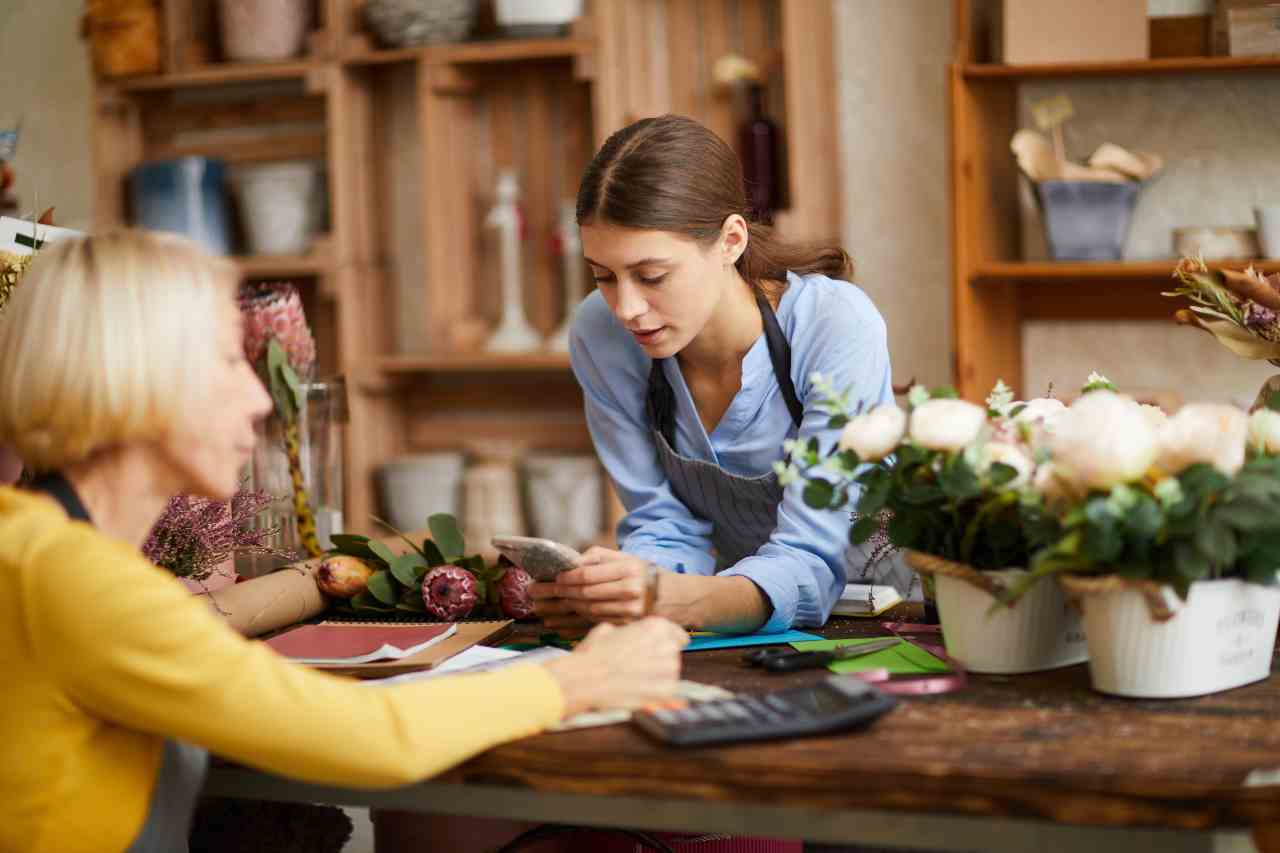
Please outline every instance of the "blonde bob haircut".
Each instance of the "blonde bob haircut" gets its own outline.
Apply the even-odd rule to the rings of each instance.
[[[210,255],[193,242],[171,235],[121,229],[95,236],[65,239],[41,249],[0,316],[0,444],[10,445],[28,466],[38,471],[59,470],[84,460],[103,449],[138,442],[158,442],[184,428],[194,428],[191,391],[202,388],[216,353],[220,312],[231,309],[237,271],[230,262]]]

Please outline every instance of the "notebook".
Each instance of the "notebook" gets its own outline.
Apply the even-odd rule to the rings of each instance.
[[[888,585],[847,584],[840,598],[832,610],[832,615],[851,616],[877,616],[900,603],[904,600],[896,588]]]
[[[388,660],[400,660],[414,655],[455,634],[457,630],[456,624],[417,624],[419,625],[321,624],[300,626],[267,640],[266,644],[278,653],[299,663],[315,666],[346,666]]]

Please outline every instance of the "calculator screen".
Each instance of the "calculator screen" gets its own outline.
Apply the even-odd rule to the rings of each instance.
[[[849,698],[840,692],[823,685],[818,685],[810,689],[799,691],[788,697],[795,705],[807,711],[819,715],[843,710],[849,706]]]

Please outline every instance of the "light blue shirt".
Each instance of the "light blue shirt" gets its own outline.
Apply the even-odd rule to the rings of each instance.
[[[598,290],[579,306],[573,322],[570,351],[573,370],[584,392],[586,419],[597,452],[627,512],[617,530],[621,549],[673,571],[705,575],[716,573],[709,521],[694,516],[674,494],[657,457],[645,404],[651,361],[629,332],[617,323]],[[885,323],[868,297],[856,286],[820,275],[788,275],[788,286],[777,309],[778,321],[792,349],[791,379],[805,411],[798,437],[805,442],[816,435],[824,453],[838,441],[840,431],[827,428],[829,416],[817,408],[819,397],[809,379],[815,371],[831,379],[836,388],[852,388],[851,402],[867,408],[893,399]],[[774,611],[762,631],[779,632],[794,626],[822,626],[846,583],[845,554],[850,523],[847,511],[813,510],[802,501],[803,482],[788,485],[778,509],[776,529],[757,552],[720,573],[749,577],[770,600]],[[782,442],[797,433],[776,379],[763,333],[742,359],[742,386],[709,436],[703,426],[676,359],[667,359],[664,368],[676,399],[675,450],[682,455],[716,464],[730,473],[751,478],[769,473],[775,460],[783,458]]]

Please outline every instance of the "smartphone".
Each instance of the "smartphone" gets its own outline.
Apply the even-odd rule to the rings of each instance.
[[[544,582],[554,581],[559,573],[574,568],[581,556],[575,549],[550,540],[532,537],[514,536],[494,536],[490,544],[515,565],[528,573],[535,581]]]

